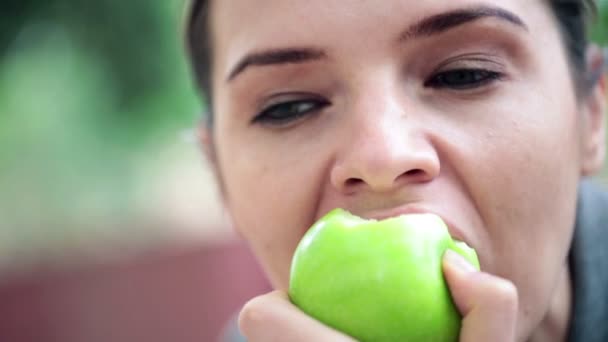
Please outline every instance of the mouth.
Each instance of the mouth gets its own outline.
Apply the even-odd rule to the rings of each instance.
[[[432,214],[440,217],[445,223],[448,228],[448,232],[453,239],[457,241],[461,241],[472,247],[462,230],[448,218],[438,213],[422,207],[409,205],[401,207],[395,208],[388,210],[382,210],[370,212],[362,216],[368,219],[381,220],[408,214]]]

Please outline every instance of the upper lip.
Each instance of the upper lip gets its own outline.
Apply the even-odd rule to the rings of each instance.
[[[398,207],[386,210],[379,210],[370,212],[364,216],[369,219],[373,219],[380,220],[392,217],[395,217],[406,214],[434,214],[442,218],[446,224],[449,232],[452,238],[457,240],[462,241],[470,245],[465,236],[462,230],[456,225],[447,217],[439,213],[420,206],[410,205],[406,205],[404,206]]]

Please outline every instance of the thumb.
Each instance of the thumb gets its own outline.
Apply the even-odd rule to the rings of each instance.
[[[460,339],[461,342],[493,341],[508,342],[515,341],[515,333],[518,303],[517,289],[510,281],[476,270],[469,262],[456,252],[449,250],[444,255],[443,264],[444,274],[455,303],[463,317]]]

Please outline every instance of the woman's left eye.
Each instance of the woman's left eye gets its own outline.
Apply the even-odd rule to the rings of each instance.
[[[445,71],[434,75],[428,80],[424,84],[425,87],[441,89],[445,88],[457,90],[466,90],[478,88],[498,80],[502,77],[501,73],[483,69],[454,69],[456,70]]]

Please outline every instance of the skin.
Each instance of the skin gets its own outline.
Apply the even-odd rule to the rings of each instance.
[[[483,272],[478,272],[456,255],[446,253],[443,270],[457,305],[464,317],[461,341],[561,340],[565,338],[571,303],[571,288],[567,260],[575,216],[577,184],[581,178],[599,171],[604,159],[604,82],[600,82],[585,97],[577,98],[557,26],[543,1],[515,0],[352,1],[346,6],[343,0],[225,0],[212,2],[214,126],[201,128],[202,143],[216,170],[226,205],[240,234],[246,239],[277,291],[254,299],[245,306],[240,317],[240,328],[250,341],[345,341],[349,338],[318,323],[290,304],[286,296],[291,258],[297,244],[311,223],[338,206],[364,217],[386,217],[413,210],[438,213],[478,254]],[[429,36],[398,39],[404,30],[423,19],[448,11],[481,5],[499,7],[520,17],[522,26],[500,18],[484,18]],[[322,58],[279,65],[251,66],[230,77],[245,55],[262,50],[294,48],[323,50]],[[464,89],[437,85],[437,75],[458,69],[482,69],[501,75]],[[284,101],[300,101],[301,108],[314,108],[293,121],[278,125],[253,119],[262,111]]]

